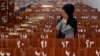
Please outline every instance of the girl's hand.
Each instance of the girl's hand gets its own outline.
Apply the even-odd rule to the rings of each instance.
[[[61,23],[62,22],[63,23],[67,23],[67,19],[62,19]]]

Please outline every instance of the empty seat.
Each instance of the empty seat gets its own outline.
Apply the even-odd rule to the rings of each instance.
[[[55,41],[56,47],[63,48],[73,47],[71,48],[79,47],[78,43],[80,42],[76,41],[75,41],[74,37],[73,39],[68,38],[70,39],[66,38],[67,39],[63,38],[65,39],[56,39],[56,43]],[[75,44],[76,44],[76,45],[75,46]],[[77,45],[78,45],[78,46],[77,47]]]
[[[28,48],[24,49],[24,55],[27,56],[54,56],[54,49],[52,48],[42,48],[44,49],[40,48]]]
[[[86,38],[84,39],[80,39],[80,47],[85,48],[87,48],[98,47],[98,44],[97,39],[93,38],[89,39],[91,38]]]
[[[32,38],[31,41],[31,46],[37,48],[35,47],[44,48],[51,48],[55,47],[55,39],[51,38],[45,39],[36,38]]]

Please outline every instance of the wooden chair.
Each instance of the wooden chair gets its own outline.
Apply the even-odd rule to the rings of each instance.
[[[65,38],[67,39],[56,39],[56,43],[55,41],[56,45],[55,43],[56,46],[54,47],[65,48],[70,48],[68,47],[72,48],[78,47],[80,46],[77,46],[74,44],[78,42],[75,42],[75,39],[71,39]]]
[[[32,47],[45,48],[51,48],[55,47],[55,40],[52,38],[44,39],[36,38],[32,38],[31,41],[31,45]]]
[[[3,39],[0,39],[0,48],[3,48]]]
[[[93,38],[89,39],[91,38],[86,38],[84,39],[80,39],[80,43],[79,41],[80,45],[80,48],[90,48],[95,47],[93,48],[98,47],[98,44],[97,39]]]

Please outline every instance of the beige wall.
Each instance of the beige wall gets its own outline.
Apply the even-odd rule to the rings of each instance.
[[[99,9],[97,10],[100,11],[100,0],[15,0],[16,4],[21,7],[26,6],[29,4],[33,3],[31,2],[35,3],[33,2],[46,1],[59,1],[57,2],[65,1],[69,1],[70,3],[70,1],[82,3],[90,6],[94,8],[95,8]]]
[[[94,8],[97,8],[99,12],[100,10],[100,0],[82,0],[82,3],[90,6]]]
[[[15,5],[20,7],[24,7],[30,4],[32,4],[33,0],[15,0]]]
[[[97,0],[96,6],[97,6],[99,12],[100,10],[100,0]]]

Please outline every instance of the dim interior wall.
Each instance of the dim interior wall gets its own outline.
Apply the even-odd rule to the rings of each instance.
[[[15,6],[23,7],[27,7],[25,6],[29,5],[33,3],[33,0],[15,0]]]
[[[82,2],[83,4],[88,5],[92,7],[98,9],[96,10],[100,11],[100,0],[82,0]]]

